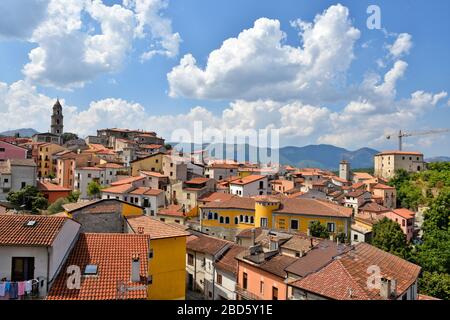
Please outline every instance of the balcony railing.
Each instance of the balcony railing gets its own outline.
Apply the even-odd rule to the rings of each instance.
[[[250,292],[238,285],[236,285],[236,293],[241,297],[246,300],[263,300],[261,297],[255,294]]]

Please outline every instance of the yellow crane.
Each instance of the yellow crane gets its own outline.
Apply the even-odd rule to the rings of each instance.
[[[422,131],[418,131],[404,132],[401,130],[396,134],[392,134],[386,135],[386,139],[390,139],[396,136],[397,136],[399,143],[399,151],[402,151],[402,142],[403,138],[413,136],[419,136],[430,135],[446,133],[450,132],[450,128],[445,128],[447,129],[438,129]]]

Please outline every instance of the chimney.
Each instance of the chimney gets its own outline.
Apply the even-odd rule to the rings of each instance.
[[[138,254],[134,254],[132,257],[132,266],[131,281],[134,282],[140,282],[140,261],[139,256]]]
[[[256,232],[254,228],[252,228],[251,231],[251,237],[253,247],[255,244],[256,246]]]
[[[390,299],[394,297],[395,297],[396,287],[396,281],[392,279],[386,278],[381,278],[380,289],[380,296],[384,299]]]
[[[137,231],[139,231],[136,233],[140,234],[144,234],[144,227],[138,227]]]

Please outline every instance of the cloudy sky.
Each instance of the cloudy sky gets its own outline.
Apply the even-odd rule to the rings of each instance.
[[[448,39],[450,2],[445,0],[423,1],[334,1],[190,0],[1,0],[0,8],[0,131],[17,128],[31,127],[44,132],[49,128],[51,107],[58,96],[64,105],[65,130],[85,136],[105,127],[123,127],[153,130],[170,140],[174,128],[192,128],[195,120],[202,120],[204,129],[218,129],[238,132],[248,129],[279,129],[282,145],[332,144],[353,150],[366,146],[378,149],[392,149],[396,147],[396,140],[387,141],[384,136],[399,129],[412,131],[450,127],[450,43]],[[450,155],[450,134],[407,138],[404,148],[424,151],[427,156]],[[367,7],[375,3],[381,10],[381,29],[369,29]]]

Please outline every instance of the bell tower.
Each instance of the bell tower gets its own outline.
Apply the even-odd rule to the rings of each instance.
[[[51,118],[51,133],[54,134],[59,135],[59,136],[63,134],[63,120],[62,107],[58,99],[54,105],[53,108],[53,112]]]

